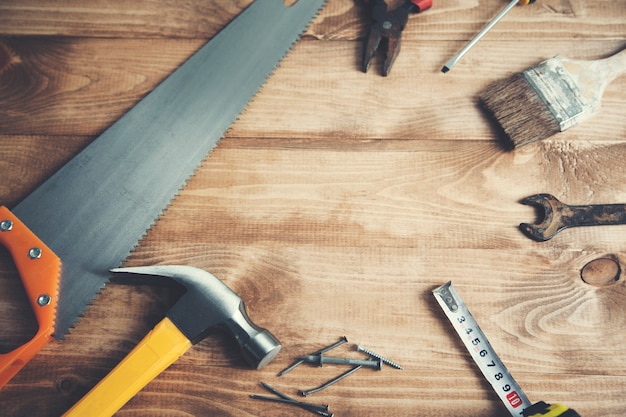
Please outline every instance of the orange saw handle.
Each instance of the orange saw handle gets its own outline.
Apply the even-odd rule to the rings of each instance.
[[[52,339],[56,313],[61,270],[61,260],[32,232],[15,216],[5,206],[0,206],[0,243],[8,249],[14,261],[38,324],[38,331],[30,341],[8,353],[0,354],[0,389],[14,376]]]
[[[153,379],[168,367],[187,351],[192,345],[191,341],[182,333],[170,319],[166,317],[158,324],[154,328],[114,369],[62,417],[108,417],[113,415],[137,393]]]

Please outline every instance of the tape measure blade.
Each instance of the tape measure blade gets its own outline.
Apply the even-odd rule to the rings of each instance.
[[[522,390],[498,356],[467,307],[453,286],[451,281],[433,290],[434,296],[475,362],[483,374],[512,416],[523,416],[523,410],[533,405]]]

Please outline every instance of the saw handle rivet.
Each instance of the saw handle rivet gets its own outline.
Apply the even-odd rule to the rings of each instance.
[[[2,232],[6,232],[11,230],[13,226],[13,222],[11,220],[5,219],[7,220],[2,220],[0,223],[0,231]]]
[[[42,255],[42,251],[41,249],[37,247],[34,247],[29,250],[28,255],[30,259],[39,259]]]
[[[38,305],[42,307],[49,305],[51,301],[51,297],[47,294],[43,294],[39,296],[37,300]]]

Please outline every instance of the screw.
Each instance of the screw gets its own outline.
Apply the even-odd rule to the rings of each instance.
[[[310,355],[320,355],[348,342],[347,338],[344,335],[339,341],[317,351]],[[278,376],[282,376],[295,368],[304,362],[304,360],[298,359],[289,366],[278,373]]]
[[[28,255],[30,259],[36,259],[40,258],[42,254],[42,250],[40,248],[34,247],[29,250]]]
[[[302,396],[306,396],[320,391],[338,382],[360,369],[363,365],[359,365],[347,371],[333,379],[328,381],[325,383],[315,388],[305,391],[300,392]]]
[[[299,359],[309,363],[313,363],[322,366],[325,364],[335,364],[346,365],[361,366],[373,368],[382,369],[382,362],[380,359],[376,360],[363,360],[344,358],[330,357],[322,355],[307,355],[299,358]]]
[[[402,370],[404,368],[398,364],[397,363],[383,357],[359,345],[357,347],[357,351],[365,353],[368,355],[381,361],[381,362],[398,369]]]
[[[0,223],[0,231],[3,232],[9,231],[11,230],[13,226],[13,222],[11,220],[5,219],[7,220],[2,220]]]
[[[51,301],[51,297],[47,294],[43,294],[39,296],[37,300],[38,305],[42,307],[49,305]]]

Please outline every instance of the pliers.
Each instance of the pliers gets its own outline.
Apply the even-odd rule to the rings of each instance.
[[[387,77],[393,64],[399,53],[401,45],[401,38],[402,32],[407,22],[410,13],[418,13],[424,11],[432,6],[432,0],[407,0],[400,6],[392,11],[388,11],[388,4],[383,0],[370,0],[365,2],[371,5],[372,21],[368,37],[365,43],[365,47],[362,64],[362,71],[367,72],[373,58],[382,40],[386,38],[386,56],[383,67],[383,75]]]

